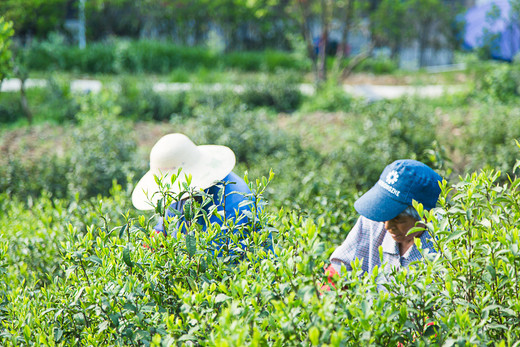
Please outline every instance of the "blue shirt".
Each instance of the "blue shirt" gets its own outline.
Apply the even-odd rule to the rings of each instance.
[[[225,211],[225,219],[234,221],[234,226],[239,226],[253,221],[251,219],[255,211],[253,199],[249,188],[242,178],[231,171],[222,181],[226,184],[216,184],[206,189],[205,193],[211,197],[212,202],[202,208],[208,213],[212,206],[216,206],[218,212],[221,216],[222,220],[218,216],[212,215],[209,218],[210,224],[216,223],[222,227],[224,220],[223,216]],[[184,204],[186,200],[182,200],[173,203],[166,212],[166,218],[172,218],[175,216],[174,209],[182,213]],[[163,218],[159,216],[158,222],[154,229],[158,231],[162,232],[166,235]],[[208,228],[202,215],[197,221],[202,227],[203,232]],[[272,240],[272,236],[270,233],[269,238],[269,245],[266,250],[273,251]],[[225,185],[224,194],[219,198],[219,193]],[[179,220],[179,225],[186,220],[183,215]],[[258,213],[262,207],[258,205]],[[248,236],[244,234],[244,239]]]
[[[352,229],[343,243],[332,254],[330,258],[331,263],[335,270],[340,273],[343,264],[349,272],[352,268],[350,263],[356,258],[362,261],[362,270],[365,272],[371,272],[376,265],[381,267],[381,260],[379,252],[379,246],[382,246],[383,256],[383,264],[391,265],[385,269],[389,271],[396,268],[407,267],[414,261],[421,260],[423,256],[414,243],[405,254],[401,255],[399,251],[399,245],[391,236],[384,227],[384,223],[370,220],[365,217],[361,216]],[[422,249],[432,253],[436,252],[434,248],[429,233],[425,230],[420,237]]]

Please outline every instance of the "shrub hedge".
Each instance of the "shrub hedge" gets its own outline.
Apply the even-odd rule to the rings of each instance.
[[[236,85],[215,83],[210,85],[193,83],[190,90],[168,91],[155,91],[152,82],[143,82],[127,76],[112,84],[107,84],[103,91],[112,95],[113,102],[121,108],[120,115],[124,118],[137,121],[169,121],[173,118],[179,116],[188,117],[193,115],[194,109],[200,106],[216,107],[225,104],[245,104],[250,108],[269,108],[279,112],[293,112],[298,109],[302,101],[302,95],[295,80],[294,76],[286,71],[279,71],[277,76],[269,79],[263,78],[249,82],[241,82]],[[27,93],[29,108],[34,115],[35,123],[49,122],[53,123],[76,122],[80,109],[80,104],[84,98],[89,96],[81,92],[73,93],[70,88],[70,81],[53,78],[48,78],[46,88],[30,88]],[[25,118],[21,105],[19,93],[8,92],[0,94],[0,124],[23,122]]]
[[[175,69],[182,68],[192,71],[201,68],[213,68],[235,69],[245,71],[258,71],[273,72],[280,68],[301,71],[308,70],[308,63],[287,52],[276,51],[216,53],[206,47],[196,47],[180,46],[164,41],[137,41],[115,40],[113,41],[91,43],[83,50],[73,46],[68,46],[60,42],[47,41],[34,43],[29,49],[27,56],[27,67],[32,70],[45,71],[73,71],[83,73],[106,73],[110,74],[119,73],[168,73]]]
[[[189,232],[176,238],[165,238],[150,231],[149,215],[117,215],[126,198],[119,188],[99,206],[84,205],[82,224],[66,226],[76,213],[43,197],[30,210],[13,203],[5,194],[0,196],[0,203],[7,214],[0,217],[1,230],[21,230],[13,236],[2,237],[0,290],[2,294],[0,322],[3,328],[0,337],[3,345],[151,345],[324,345],[419,345],[465,346],[514,345],[520,338],[517,270],[519,266],[517,221],[520,217],[518,204],[520,179],[505,185],[495,183],[500,173],[488,171],[469,175],[454,184],[443,186],[439,207],[432,214],[419,210],[435,239],[438,254],[425,254],[425,260],[383,279],[381,269],[362,275],[359,262],[353,265],[353,271],[335,277],[336,289],[322,292],[323,268],[334,245],[321,236],[328,225],[300,216],[293,212],[274,214],[264,211],[260,218],[261,227],[239,263],[224,255],[216,258],[207,247],[218,230],[200,233],[194,223]],[[43,218],[40,237],[50,244],[43,261],[34,263],[27,253],[43,256],[43,248],[36,249],[23,238],[41,217],[55,215],[55,219]],[[276,258],[256,248],[268,231],[275,232]],[[270,182],[264,178],[252,190],[259,195]],[[46,230],[54,230],[56,236],[50,235]]]

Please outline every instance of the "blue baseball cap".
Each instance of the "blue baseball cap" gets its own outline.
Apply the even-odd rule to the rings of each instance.
[[[406,159],[395,161],[386,167],[382,173],[377,183],[368,191],[357,200],[355,201],[354,206],[357,212],[368,219],[381,222],[390,220],[394,218],[411,205],[413,200],[422,203],[425,209],[429,210],[435,207],[441,190],[439,184],[442,179],[442,177],[429,167],[423,163],[413,160]]]

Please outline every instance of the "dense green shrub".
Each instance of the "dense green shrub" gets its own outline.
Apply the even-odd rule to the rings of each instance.
[[[520,141],[520,116],[518,108],[503,104],[497,101],[490,101],[483,103],[479,103],[479,107],[475,109],[472,113],[466,116],[466,120],[461,127],[461,133],[458,137],[456,148],[465,155],[466,165],[467,170],[475,170],[479,168],[494,168],[508,174],[512,174],[517,157],[517,147],[514,140]]]
[[[245,71],[259,71],[274,72],[279,69],[296,70],[304,70],[308,68],[303,61],[298,60],[294,55],[283,52],[268,50],[259,52],[251,51],[231,52],[223,56],[224,66],[230,67]]]
[[[394,72],[398,69],[398,64],[396,61],[384,56],[378,56],[376,57],[370,57],[364,60],[355,67],[355,71],[371,72],[375,74],[386,74]]]
[[[497,100],[503,102],[510,100],[514,97],[518,97],[520,84],[520,65],[519,61],[511,64],[505,63],[476,64],[472,70],[475,80],[474,93],[477,98],[488,100]]]
[[[198,110],[197,119],[200,125],[194,140],[197,143],[211,143],[225,145],[233,149],[236,155],[237,161],[245,164],[249,166],[254,166],[256,162],[263,158],[279,158],[287,156],[300,151],[301,145],[298,138],[290,135],[279,129],[277,130],[269,125],[269,117],[265,112],[257,111],[248,111],[243,107],[239,108],[225,107],[226,106],[215,109],[209,108],[201,108]]]
[[[12,146],[8,135],[3,140],[2,155],[0,159],[0,191],[25,199],[38,196],[46,191],[55,197],[63,197],[79,194],[81,198],[108,194],[114,180],[124,185],[131,176],[142,174],[148,164],[136,157],[136,142],[132,135],[131,125],[117,117],[120,108],[110,98],[100,101],[105,95],[98,96],[93,95],[87,96],[83,101],[82,110],[77,114],[79,124],[74,128],[62,128],[62,137],[56,141],[60,143],[59,147],[49,148],[44,139],[35,139],[30,133],[26,135],[27,141],[34,141],[27,146],[19,144]],[[38,147],[38,140],[44,144],[43,148]],[[43,131],[35,129],[36,134]]]
[[[438,156],[443,154],[442,149],[438,144],[438,136],[435,130],[439,121],[434,116],[433,108],[417,99],[402,99],[394,101],[381,101],[366,105],[359,104],[357,108],[348,117],[352,117],[351,128],[344,132],[344,145],[331,154],[331,160],[335,165],[342,166],[351,178],[349,181],[352,186],[363,191],[369,188],[378,179],[382,169],[389,163],[399,159],[407,158],[419,160],[436,169],[446,169],[438,166],[443,163],[438,160]]]
[[[145,40],[136,41],[118,40],[91,43],[84,49],[65,45],[62,40],[52,39],[48,41],[36,42],[30,47],[27,56],[27,65],[30,70],[51,71],[55,69],[88,73],[120,73],[124,72],[137,73],[168,73],[175,69],[181,68],[192,71],[201,68],[228,68],[246,71],[268,71],[273,72],[280,68],[300,71],[308,69],[307,63],[289,53],[278,51],[217,53],[206,47],[199,47],[179,46],[169,42]]]
[[[45,139],[35,139],[30,134],[25,134],[31,142],[27,145],[19,142],[12,144],[17,136],[15,132],[13,135],[7,135],[2,142],[0,161],[0,192],[5,193],[14,198],[17,197],[24,200],[32,197],[36,197],[40,195],[42,191],[46,191],[56,197],[64,197],[67,191],[66,182],[66,175],[70,168],[65,157],[59,156],[44,144]]]
[[[114,181],[124,184],[132,173],[139,170],[139,163],[135,162],[136,141],[131,135],[132,131],[129,123],[115,118],[120,110],[117,105],[113,105],[105,99],[105,103],[95,96],[86,99],[79,117],[80,122],[79,127],[74,130],[69,152],[72,170],[68,172],[67,179],[69,191],[74,194],[78,194],[82,197],[90,197],[108,191]]]
[[[181,114],[184,110],[185,100],[185,92],[173,93],[159,93],[154,91],[151,85],[140,85],[128,79],[123,79],[120,84],[121,89],[117,96],[117,102],[121,107],[121,113],[122,117],[135,120],[148,121],[154,120],[157,121],[169,121],[173,115]]]
[[[221,108],[236,109],[241,105],[241,101],[239,98],[239,94],[228,88],[219,88],[209,89],[200,87],[196,87],[185,94],[185,100],[183,112],[183,115],[188,116],[196,116],[206,112],[211,114],[213,112],[207,112],[210,109],[219,109]]]
[[[6,270],[0,274],[0,290],[3,294],[0,338],[3,345],[63,344],[146,345],[199,344],[212,346],[233,345],[375,345],[462,346],[514,345],[520,338],[520,305],[518,301],[519,236],[517,227],[520,211],[518,204],[520,179],[504,186],[495,184],[498,174],[486,172],[467,176],[454,186],[443,188],[439,207],[430,214],[418,208],[434,238],[437,254],[425,254],[425,260],[385,278],[379,268],[368,274],[362,275],[359,261],[353,264],[353,271],[333,277],[337,287],[328,292],[322,292],[323,268],[333,245],[320,237],[328,225],[313,222],[294,213],[274,215],[263,212],[259,221],[265,229],[258,230],[243,260],[235,264],[225,257],[216,257],[209,252],[209,242],[218,230],[201,233],[192,224],[192,233],[166,238],[150,232],[150,224],[146,216],[113,220],[101,218],[84,232],[73,227],[64,233],[58,247],[60,269],[64,275],[55,277],[37,291],[32,280],[21,286],[25,273],[17,272],[12,261],[31,262],[18,254],[23,248],[12,247],[17,254],[8,253],[12,240],[0,239],[0,267]],[[267,256],[257,247],[268,230],[275,230],[276,258]],[[42,216],[54,207],[41,204]],[[116,206],[108,198],[109,207],[101,207],[102,213]],[[8,206],[4,196],[0,195],[0,207]],[[6,219],[0,217],[1,229],[5,230]],[[256,192],[261,192],[267,181],[262,184]]]
[[[21,118],[23,118],[23,112],[21,106],[20,100],[19,93],[3,92],[0,95],[0,123],[11,123],[15,122]]]
[[[25,283],[27,287],[34,286],[38,288],[52,282],[56,276],[64,276],[61,266],[63,260],[60,256],[59,251],[60,244],[65,241],[69,228],[74,228],[80,235],[86,233],[88,228],[93,224],[101,223],[103,218],[122,223],[124,220],[123,213],[128,213],[130,203],[127,192],[123,191],[120,186],[113,186],[108,194],[110,198],[105,199],[102,208],[96,207],[97,201],[71,199],[60,199],[44,193],[36,198],[23,201],[16,196],[11,196],[5,193],[0,194],[0,206],[3,212],[0,218],[0,225],[3,233],[2,241],[9,243],[8,254],[4,257],[9,275],[13,280],[12,286],[16,287],[16,283]]]
[[[329,157],[318,152],[314,149],[305,146],[304,139],[278,127],[271,116],[261,111],[249,111],[243,108],[220,107],[216,109],[206,108],[198,108],[196,133],[190,135],[196,143],[211,143],[229,146],[235,153],[238,165],[237,170],[246,170],[253,176],[267,175],[271,168],[275,173],[276,178],[266,191],[265,195],[276,208],[284,208],[297,211],[301,215],[317,220],[321,218],[331,226],[323,231],[323,237],[338,241],[341,237],[340,231],[346,232],[352,225],[353,220],[352,213],[352,179],[348,168],[333,164]],[[363,180],[368,178],[361,177],[357,179]]]
[[[143,72],[166,73],[177,67],[182,67],[191,70],[197,67],[211,67],[217,59],[214,53],[209,50],[202,47],[189,47],[179,46],[165,42],[144,40],[140,41],[130,42],[120,54],[122,61],[121,67],[124,71],[133,72]]]
[[[336,111],[342,111],[346,112],[350,110],[351,106],[354,101],[352,97],[345,92],[342,88],[335,83],[327,83],[327,84],[319,88],[316,93],[306,98],[301,108],[302,112],[325,111],[333,112]]]
[[[70,81],[67,80],[63,81],[51,77],[47,80],[47,84],[46,88],[42,88],[41,98],[43,99],[37,100],[35,96],[33,103],[35,106],[32,108],[37,110],[39,119],[46,122],[54,122],[61,125],[63,122],[76,121],[76,114],[79,112],[80,108],[79,104],[72,92],[70,88]]]
[[[25,61],[27,68],[31,70],[50,71],[54,69],[59,69],[66,70],[66,59],[70,57],[65,56],[67,53],[67,47],[64,42],[64,38],[57,35],[50,35],[47,41],[33,41],[28,49],[28,51],[25,55]]]
[[[253,107],[259,107],[261,106],[270,107],[279,112],[291,112],[297,109],[301,105],[302,97],[298,84],[293,83],[291,80],[283,77],[279,77],[277,78],[272,78],[266,81],[262,81],[250,83],[245,86],[245,90],[241,93],[240,98],[242,102]]]
[[[29,109],[33,116],[35,123],[49,123],[60,124],[64,122],[74,121],[76,113],[79,111],[79,105],[70,89],[70,81],[63,81],[51,78],[46,81],[48,85],[44,88],[37,87],[28,89],[26,93]],[[0,94],[0,123],[6,124],[16,122],[27,119],[21,106],[21,98],[19,92],[7,92]]]

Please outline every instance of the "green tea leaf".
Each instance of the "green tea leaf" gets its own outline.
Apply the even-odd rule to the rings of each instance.
[[[316,326],[312,326],[309,330],[309,338],[312,344],[313,345],[315,346],[319,344],[319,337],[320,333],[317,327]]]
[[[134,266],[134,264],[131,259],[130,252],[130,250],[127,246],[123,251],[123,260],[126,264],[127,266],[132,267]]]
[[[126,224],[122,226],[119,233],[119,238],[121,239],[123,237],[126,230],[128,226],[128,224]]]
[[[189,232],[186,236],[186,248],[190,257],[193,257],[195,254],[197,250],[196,242],[196,238],[194,232]]]
[[[231,297],[228,296],[224,294],[221,293],[219,294],[215,297],[215,303],[221,303],[231,298]]]
[[[55,342],[59,342],[61,339],[63,335],[63,330],[58,328],[54,328],[54,340]]]
[[[102,260],[98,257],[94,255],[92,255],[88,257],[87,260],[89,260],[99,265],[102,265]]]
[[[467,232],[466,230],[458,230],[451,233],[446,240],[446,242],[449,242],[455,240],[459,238]]]

